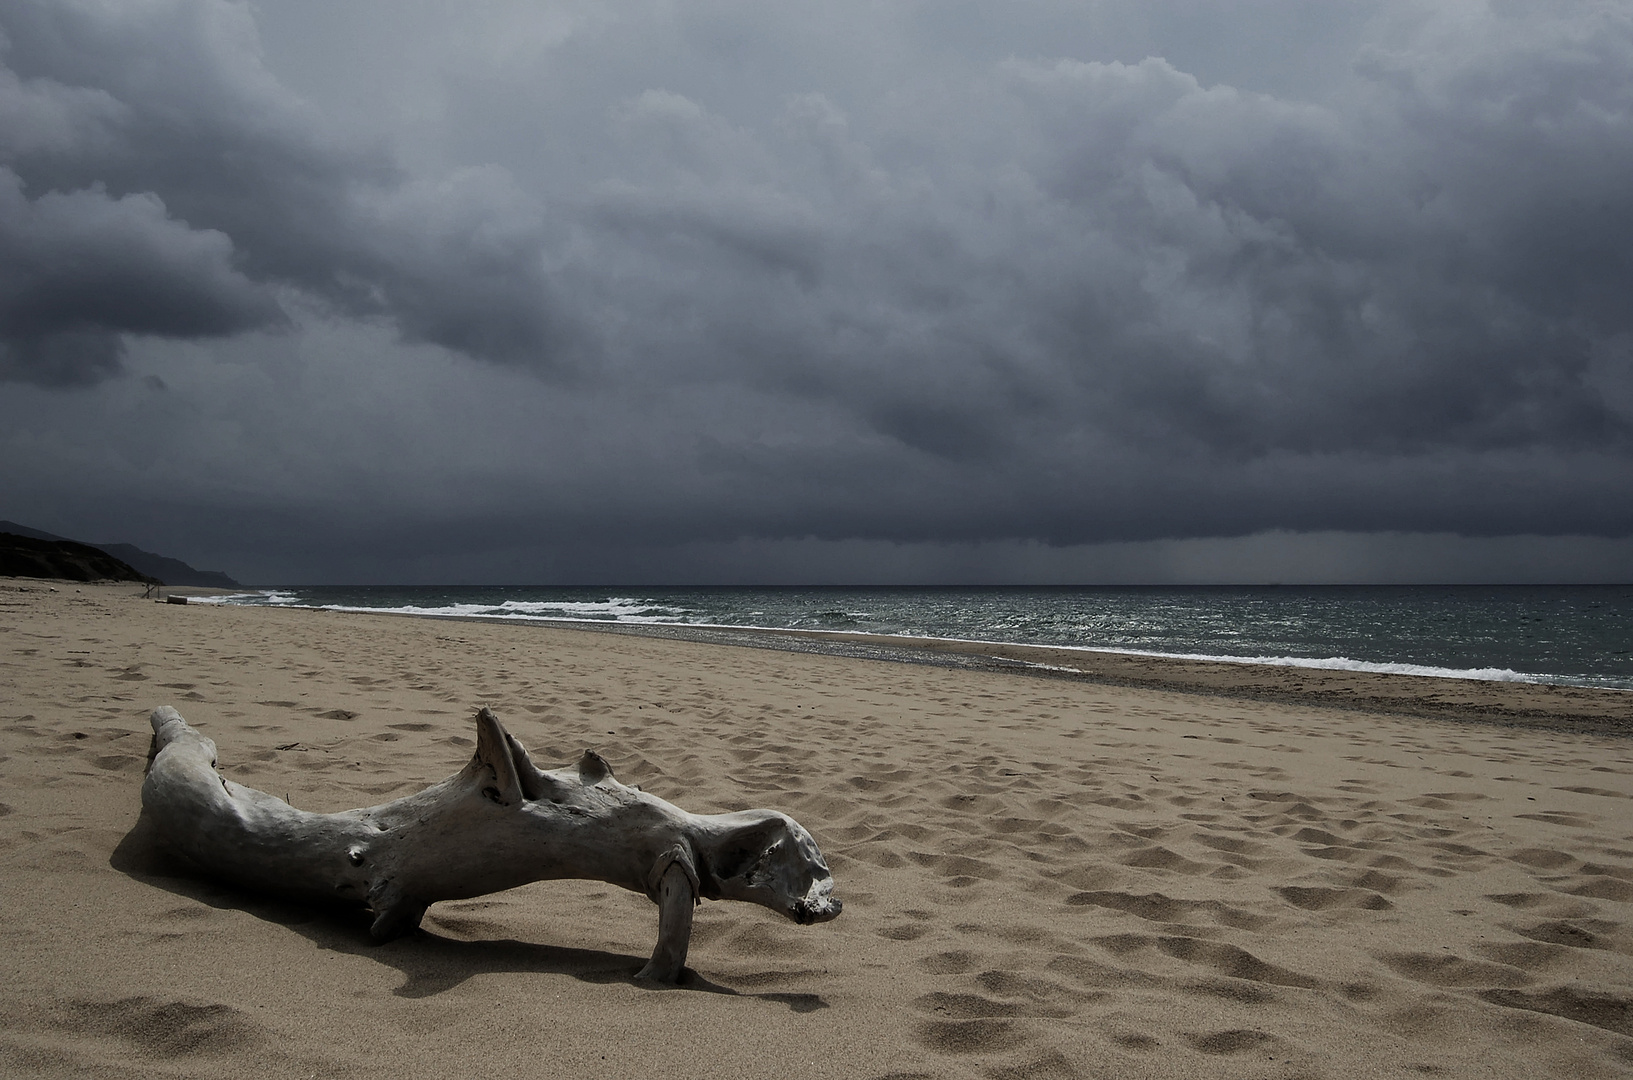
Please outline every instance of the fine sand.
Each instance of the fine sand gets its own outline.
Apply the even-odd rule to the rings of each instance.
[[[0,1072],[7,1076],[884,1078],[939,1077],[1604,1077],[1633,1075],[1633,738],[1633,695],[1286,671],[1143,662],[1136,671],[977,670],[551,628],[151,602],[129,587],[0,580]],[[163,855],[139,811],[149,710],[169,703],[218,744],[224,774],[317,811],[380,803],[453,773],[470,758],[475,707],[488,704],[546,768],[595,747],[622,778],[697,812],[768,806],[793,814],[822,844],[847,907],[837,922],[803,928],[747,905],[708,902],[699,910],[685,986],[653,991],[632,981],[656,937],[656,909],[645,897],[590,882],[557,882],[430,908],[421,934],[375,946],[360,912],[314,910],[217,886]]]

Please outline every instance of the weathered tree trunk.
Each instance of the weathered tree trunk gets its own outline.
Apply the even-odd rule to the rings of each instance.
[[[481,895],[544,879],[586,878],[645,893],[661,907],[658,946],[638,977],[664,982],[677,981],[685,965],[694,905],[702,899],[733,899],[762,904],[800,923],[825,922],[841,913],[829,870],[811,836],[791,818],[770,809],[697,816],[616,780],[604,759],[587,750],[573,769],[541,772],[488,708],[477,713],[477,750],[470,763],[457,774],[427,789],[383,805],[326,815],[301,811],[270,795],[226,780],[216,770],[216,746],[167,705],[152,712],[153,750],[141,797],[164,842],[204,870],[248,888],[312,899],[358,901],[373,909],[372,935],[383,941],[415,929],[430,903]]]

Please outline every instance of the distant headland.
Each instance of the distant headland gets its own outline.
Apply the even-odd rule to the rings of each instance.
[[[202,586],[220,588],[240,588],[241,584],[221,571],[198,570],[181,560],[149,552],[126,543],[88,544],[0,519],[0,576],[22,576],[79,581],[102,580],[137,581],[175,586]]]

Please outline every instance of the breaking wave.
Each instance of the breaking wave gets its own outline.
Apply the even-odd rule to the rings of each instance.
[[[1627,630],[1633,623],[1633,588],[1623,586],[1473,587],[1353,587],[1156,587],[1025,589],[843,588],[602,590],[559,587],[291,587],[199,598],[192,602],[310,608],[458,619],[866,634],[992,644],[1031,645],[1179,659],[1500,682],[1531,682],[1633,690],[1633,665]]]

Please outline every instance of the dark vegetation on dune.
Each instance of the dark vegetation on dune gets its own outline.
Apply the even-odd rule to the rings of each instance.
[[[106,580],[152,582],[157,580],[141,573],[126,563],[95,547],[67,540],[42,540],[0,531],[0,575],[83,581]]]
[[[176,586],[201,586],[221,588],[240,588],[239,583],[221,571],[198,570],[180,560],[153,553],[125,543],[87,544],[5,520],[0,521],[0,576],[27,576],[84,581],[102,579],[141,581]],[[85,552],[90,552],[106,562],[85,562],[92,557]]]

